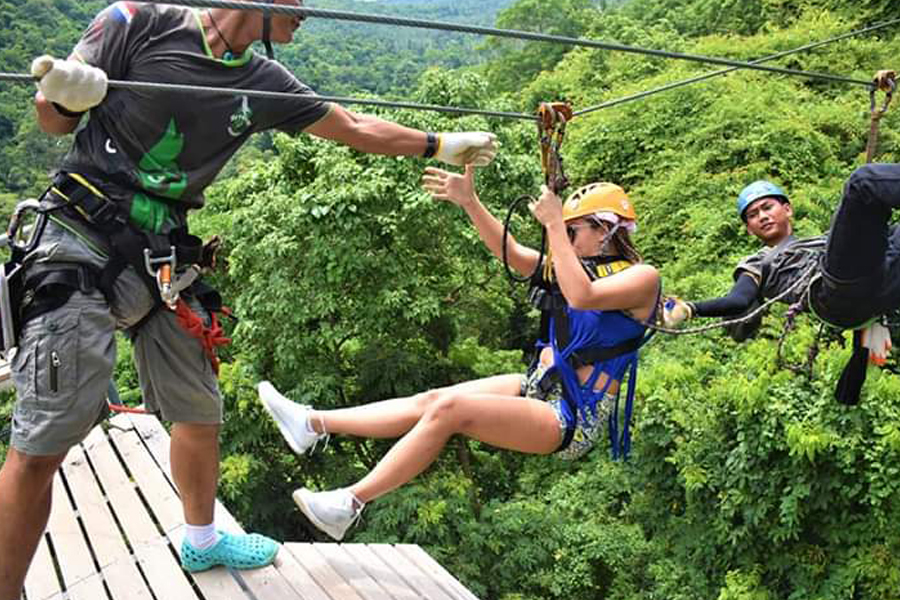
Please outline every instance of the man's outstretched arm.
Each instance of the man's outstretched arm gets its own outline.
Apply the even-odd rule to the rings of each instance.
[[[477,166],[485,166],[493,160],[498,145],[495,134],[484,132],[438,133],[430,134],[372,116],[355,113],[333,104],[331,112],[305,129],[306,133],[345,144],[359,151],[394,156],[415,156],[434,157],[450,164],[458,165],[473,164]]]

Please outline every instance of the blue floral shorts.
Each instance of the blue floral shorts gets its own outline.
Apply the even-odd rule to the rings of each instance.
[[[573,460],[584,456],[607,429],[608,418],[614,405],[615,396],[607,393],[596,405],[596,417],[588,409],[586,418],[579,409],[570,443],[565,447],[556,450],[555,454],[559,457],[566,460]],[[562,382],[558,378],[549,389],[543,390],[538,385],[546,371],[546,367],[539,364],[532,374],[522,376],[521,395],[527,397],[538,399],[547,402],[554,409],[559,423],[561,436],[566,437],[567,426],[563,408],[565,403],[563,396]]]

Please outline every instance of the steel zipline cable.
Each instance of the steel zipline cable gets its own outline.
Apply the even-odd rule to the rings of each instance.
[[[732,67],[700,75],[627,96],[608,101],[583,109],[574,112],[573,116],[585,115],[602,109],[609,108],[648,97],[662,92],[696,83],[733,72],[742,68],[740,67]],[[882,29],[892,25],[900,24],[900,18],[898,18],[854,31],[792,49],[780,52],[751,61],[750,64],[759,64],[794,54],[814,49],[822,46]]]
[[[352,21],[448,31],[553,43],[602,49],[657,57],[771,72],[786,75],[871,87],[871,82],[837,75],[768,66],[752,62],[740,61],[716,57],[657,50],[604,41],[515,30],[469,25],[447,22],[395,17],[382,15],[254,2],[240,2],[232,0],[143,0],[151,4],[164,4],[203,8],[220,8],[236,10],[252,10],[286,15]]]
[[[668,90],[698,82],[745,68],[752,68],[760,63],[825,45],[900,23],[899,18],[865,28],[745,63],[738,62],[736,66],[691,78],[607,102],[575,112],[573,116],[581,115],[644,98]],[[534,121],[538,118],[532,114],[387,100],[316,95],[312,98],[343,104],[351,104],[439,112]],[[294,96],[290,93],[236,88],[223,88],[172,83],[109,80],[110,87],[137,90],[152,90],[192,93],[213,93],[262,98],[288,99]],[[182,4],[186,6],[218,6],[251,10],[270,10],[274,12],[309,12],[315,16],[331,17],[335,13],[342,14],[340,18],[360,20],[372,19],[382,23],[384,19],[414,23],[427,23],[431,22],[371,15],[289,6],[262,4],[254,2],[232,2],[225,0],[173,0],[170,4]],[[29,83],[34,81],[32,75],[0,72],[0,82]],[[491,28],[474,27],[445,23],[437,23],[442,27],[446,26],[459,30],[492,30]],[[835,76],[791,70],[785,70],[793,74],[814,77],[823,76],[832,80]],[[538,34],[508,30],[494,30],[531,36]],[[864,83],[871,88],[872,83],[839,78],[854,83]],[[164,3],[156,0],[144,0],[150,3]],[[570,40],[583,41],[573,38],[565,38]]]
[[[464,114],[471,114],[492,117],[537,121],[537,116],[529,114],[486,110],[479,109],[383,100],[318,95],[314,94],[308,98],[341,104],[352,104]],[[294,93],[235,88],[226,88],[168,83],[144,82],[121,80],[109,80],[108,87],[134,90],[221,94],[274,99],[292,99],[297,97]],[[30,74],[0,73],[0,82],[34,83],[34,79]]]

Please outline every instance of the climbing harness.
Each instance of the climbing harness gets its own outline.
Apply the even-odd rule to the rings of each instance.
[[[565,102],[540,103],[537,113],[537,126],[541,157],[541,164],[545,185],[558,195],[569,185],[563,167],[563,161],[560,151],[564,139],[567,122],[572,119],[572,106]],[[509,266],[507,249],[510,225],[513,214],[524,200],[533,203],[538,201],[533,195],[521,195],[510,205],[505,220],[501,248],[502,260],[507,276],[512,282],[521,283],[531,282],[543,267],[545,279],[551,279],[552,265],[546,239],[546,229],[542,227],[542,235],[538,259],[535,269],[530,275],[522,277],[515,274]]]
[[[535,352],[527,373],[529,377],[539,368],[541,349],[550,346],[567,355],[559,360],[567,366],[549,369],[536,384],[538,390],[546,394],[562,380],[564,391],[562,397],[571,415],[575,416],[587,409],[574,399],[580,393],[579,386],[571,381],[567,384],[560,369],[567,368],[575,372],[586,366],[594,366],[594,371],[585,384],[592,389],[600,372],[595,370],[617,358],[631,355],[630,362],[623,366],[622,377],[627,373],[628,381],[621,432],[619,432],[619,392],[615,396],[615,403],[609,419],[609,429],[613,458],[627,457],[630,449],[630,423],[632,418],[637,376],[638,351],[656,334],[652,329],[623,340],[611,346],[585,346],[572,351],[568,348],[573,341],[569,319],[568,304],[557,283],[536,275],[536,283],[532,290],[531,300],[541,312],[541,325]],[[591,282],[615,274],[628,268],[632,264],[623,256],[602,255],[579,259]],[[565,449],[571,442],[574,430],[568,427],[558,452]],[[627,320],[646,329],[645,324],[623,314]],[[617,313],[622,311],[592,311],[600,313]]]
[[[199,280],[202,269],[214,263],[218,239],[214,238],[211,245],[206,246],[184,226],[173,228],[168,234],[158,234],[141,229],[130,222],[125,204],[111,200],[85,175],[78,173],[59,173],[40,201],[30,200],[20,203],[12,217],[5,238],[12,251],[11,258],[0,271],[0,330],[4,355],[14,348],[23,323],[64,305],[77,289],[86,293],[97,289],[111,302],[114,295],[113,284],[126,267],[132,266],[158,303],[138,324],[128,330],[132,338],[138,334],[142,325],[164,307],[175,312],[186,331],[199,340],[214,369],[218,366],[214,353],[215,347],[228,343],[214,314],[225,310],[217,292]],[[106,238],[112,251],[106,265],[100,269],[84,265],[47,266],[29,264],[28,255],[36,247],[47,221],[52,218],[65,227],[67,222],[85,224]],[[210,327],[205,326],[183,300],[183,293],[197,298],[211,316]],[[32,212],[37,216],[27,239],[20,237],[23,217]]]

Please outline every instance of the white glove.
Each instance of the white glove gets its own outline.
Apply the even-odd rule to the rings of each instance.
[[[863,330],[862,345],[869,349],[869,363],[880,366],[884,365],[888,354],[892,347],[892,343],[889,330],[877,321]]]
[[[663,325],[668,328],[675,328],[693,317],[693,310],[690,304],[676,297],[671,296],[664,298],[663,309]]]
[[[31,67],[31,75],[38,79],[37,86],[47,100],[58,104],[70,111],[78,113],[86,111],[100,103],[106,95],[108,86],[108,79],[104,70],[73,60],[55,59],[47,54],[33,60]]]
[[[435,158],[449,164],[460,166],[471,164],[475,166],[487,166],[494,158],[499,145],[494,134],[486,132],[461,132],[457,133],[438,133],[438,147],[435,153]]]

